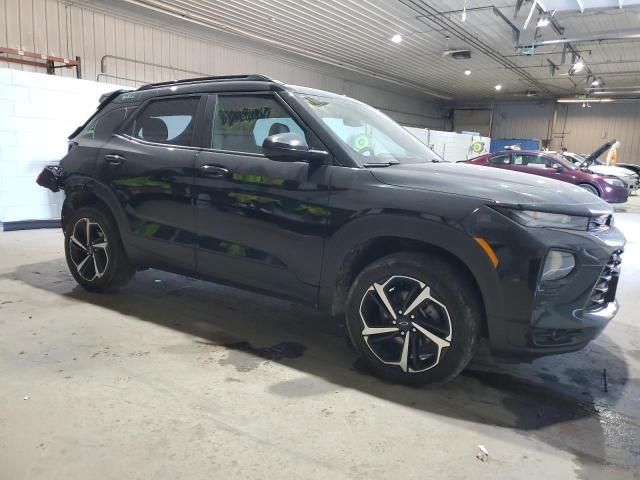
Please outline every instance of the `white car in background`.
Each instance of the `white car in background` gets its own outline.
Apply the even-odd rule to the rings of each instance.
[[[559,152],[566,158],[572,162],[577,168],[604,176],[615,177],[623,181],[632,194],[640,187],[640,176],[631,170],[625,168],[614,166],[608,166],[598,160],[598,158],[610,149],[616,143],[616,139],[605,144],[589,155],[580,154],[569,152]]]

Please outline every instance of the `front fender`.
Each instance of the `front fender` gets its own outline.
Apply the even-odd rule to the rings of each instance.
[[[336,301],[338,289],[349,289],[350,285],[341,284],[345,269],[362,248],[374,239],[389,238],[409,240],[423,243],[427,247],[431,246],[449,253],[465,265],[472,275],[480,291],[488,319],[502,312],[503,300],[496,271],[488,257],[475,241],[460,227],[444,223],[441,219],[416,215],[407,215],[382,213],[362,216],[344,225],[327,240],[319,297],[319,305],[321,309],[331,311],[336,314],[344,312],[344,306]]]

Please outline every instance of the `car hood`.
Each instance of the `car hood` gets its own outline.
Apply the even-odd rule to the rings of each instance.
[[[386,184],[430,191],[480,198],[489,203],[578,215],[591,216],[613,213],[613,208],[605,202],[583,189],[568,183],[535,175],[470,164],[456,163],[423,163],[419,164],[403,164],[380,168],[372,168],[371,172],[378,181]]]
[[[633,177],[634,173],[631,171],[624,168],[614,166],[598,165],[591,165],[587,168],[597,174],[604,175],[611,175],[619,177],[622,176],[626,176]]]
[[[590,163],[594,160],[598,158],[612,147],[617,141],[616,139],[609,141],[602,145],[593,152],[585,159],[585,163]]]

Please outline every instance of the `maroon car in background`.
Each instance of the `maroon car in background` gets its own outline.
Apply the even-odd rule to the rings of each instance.
[[[616,178],[589,173],[577,168],[569,161],[561,156],[551,152],[537,151],[505,150],[480,156],[465,162],[478,165],[513,170],[547,177],[574,184],[591,192],[609,203],[624,203],[628,200],[629,191],[621,180]]]

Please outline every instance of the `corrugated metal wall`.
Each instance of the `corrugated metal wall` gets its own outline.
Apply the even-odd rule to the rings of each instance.
[[[477,116],[473,112],[483,112],[488,108],[493,108],[492,138],[500,139],[525,138],[548,140],[551,134],[550,149],[556,149],[565,146],[570,150],[579,153],[590,153],[607,141],[616,138],[620,143],[618,162],[640,163],[640,103],[618,103],[592,104],[590,108],[583,108],[581,104],[558,104],[556,122],[552,133],[551,128],[556,104],[552,102],[541,102],[519,102],[490,105],[458,105],[455,111],[455,129],[460,131],[459,125],[467,126],[470,122],[473,126]],[[479,127],[478,132],[488,130],[488,124]]]
[[[133,19],[128,17],[125,10],[115,2],[101,1],[89,6],[60,0],[0,0],[0,46],[58,55],[72,59],[79,55],[82,60],[82,78],[123,85],[138,86],[144,83],[205,75],[249,73],[263,73],[286,82],[324,89],[358,98],[383,110],[403,124],[422,127],[443,128],[442,108],[417,94],[388,83],[381,89],[379,81],[318,63],[309,62],[258,46],[249,46],[240,39],[213,32],[207,34],[202,28],[167,18],[161,23],[156,19],[137,17]],[[36,67],[9,64],[0,60],[0,66],[36,71]],[[72,76],[74,71],[61,69],[58,74]]]
[[[560,146],[560,141],[570,150],[579,153],[590,153],[608,140],[616,139],[621,143],[618,152],[618,162],[640,163],[640,103],[618,103],[616,104],[594,104],[589,108],[583,108],[581,104],[561,105],[558,110],[558,116],[554,136],[554,145]]]
[[[517,104],[502,104],[496,105],[493,114],[492,138],[521,138],[546,139],[549,137],[550,127],[553,115],[554,104],[550,103],[526,103],[522,102]]]

